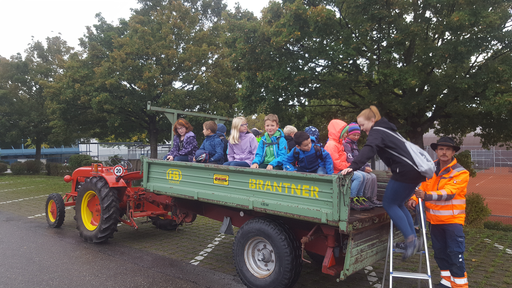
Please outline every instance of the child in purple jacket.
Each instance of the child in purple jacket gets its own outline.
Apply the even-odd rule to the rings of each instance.
[[[372,171],[369,164],[365,164],[359,171],[365,172],[365,180],[363,196],[369,200],[370,204],[374,207],[382,207],[382,202],[377,200],[377,179],[375,174],[371,173]],[[361,133],[361,129],[357,123],[352,122],[348,126],[348,135],[345,139],[343,143],[344,148],[347,155],[347,162],[351,163],[355,157],[359,154],[359,149],[357,143]]]
[[[233,119],[230,137],[229,136],[228,151],[227,155],[228,157],[228,161],[223,165],[232,166],[251,167],[250,166],[255,157],[255,154],[258,147],[258,142],[255,137],[253,133],[248,132],[248,125],[246,119],[243,117],[237,117]]]
[[[193,128],[191,124],[186,120],[181,118],[176,121],[173,128],[174,134],[173,145],[171,149],[164,159],[171,161],[175,161],[192,162],[198,147],[195,134],[192,132]]]

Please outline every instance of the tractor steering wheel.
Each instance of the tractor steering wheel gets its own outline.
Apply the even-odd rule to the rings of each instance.
[[[108,162],[112,165],[111,166],[119,165],[123,166],[127,170],[132,168],[132,163],[129,161],[125,159],[116,157],[112,157],[114,158],[110,158]]]

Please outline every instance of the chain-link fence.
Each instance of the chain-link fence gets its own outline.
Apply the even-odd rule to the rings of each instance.
[[[469,180],[467,191],[469,193],[478,193],[485,197],[487,205],[491,210],[492,215],[489,219],[506,223],[512,224],[512,151],[493,148],[487,150],[483,149],[479,146],[461,146],[461,151],[470,150],[472,160],[474,163],[474,169],[477,170],[477,176]],[[386,170],[388,169],[382,161],[376,159],[375,164],[375,170]],[[437,159],[436,153],[427,145],[426,150],[433,160]]]

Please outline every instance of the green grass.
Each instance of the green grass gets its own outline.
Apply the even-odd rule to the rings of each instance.
[[[37,196],[42,194],[59,193],[65,193],[71,190],[71,183],[64,183],[63,177],[59,176],[33,175],[19,175],[5,174],[0,176],[0,194],[2,199],[19,196]]]

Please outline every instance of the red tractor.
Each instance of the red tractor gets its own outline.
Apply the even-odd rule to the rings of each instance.
[[[63,196],[57,193],[53,193],[48,196],[45,208],[47,221],[50,227],[59,228],[64,222],[66,206],[75,206],[75,218],[80,235],[84,240],[95,243],[107,241],[117,231],[117,227],[120,222],[138,229],[134,219],[142,217],[149,217],[154,225],[158,228],[166,230],[173,230],[183,223],[193,222],[197,215],[189,211],[184,211],[176,206],[172,197],[164,195],[159,195],[146,191],[141,187],[133,187],[132,182],[144,178],[141,171],[127,172],[132,167],[130,162],[122,159],[117,159],[118,165],[112,166],[104,166],[98,163],[76,169],[71,176],[66,175],[63,181],[72,183],[71,191]]]

